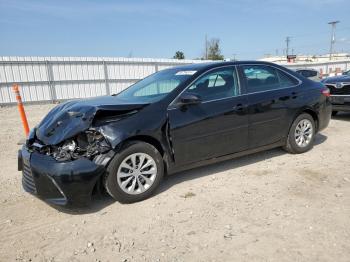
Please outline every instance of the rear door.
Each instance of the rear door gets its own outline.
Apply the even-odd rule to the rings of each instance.
[[[295,86],[299,84],[298,80],[284,72],[274,67],[266,65],[261,64],[257,65],[242,65],[241,68],[247,92],[249,123],[249,148],[255,148],[261,146],[268,145],[277,142],[287,135],[286,134],[289,128],[290,117],[288,115],[293,109],[293,105],[298,96]]]
[[[170,131],[175,157],[175,161],[177,165],[195,162],[236,152],[247,149],[248,141],[248,120],[244,108],[247,103],[246,97],[240,95],[240,90],[235,66],[228,66],[212,70],[201,77],[188,88],[184,92],[197,95],[201,98],[202,102],[198,104],[183,106],[175,102],[168,110],[168,114],[170,126]]]

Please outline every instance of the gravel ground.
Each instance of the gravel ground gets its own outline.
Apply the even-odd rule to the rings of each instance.
[[[17,142],[24,137],[16,107],[0,108],[0,184],[0,261],[279,261],[350,261],[350,114],[342,114],[332,120],[329,127],[317,136],[315,146],[312,151],[301,155],[290,155],[279,149],[272,150],[180,173],[166,178],[155,196],[145,201],[134,204],[123,205],[106,196],[95,199],[90,207],[85,209],[64,210],[55,208],[24,192],[21,187],[21,173],[17,171]],[[53,105],[26,106],[30,126],[35,126]]]

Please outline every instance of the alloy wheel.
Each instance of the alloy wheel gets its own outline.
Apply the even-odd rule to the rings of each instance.
[[[308,119],[302,119],[297,125],[295,129],[295,133],[294,135],[296,144],[300,147],[305,147],[309,145],[313,137],[313,127],[312,122]]]
[[[157,166],[155,161],[152,157],[147,154],[143,153],[135,153],[126,157],[121,163],[118,169],[117,178],[118,184],[123,191],[129,194],[135,195],[136,194],[140,194],[146,191],[151,187],[154,182],[157,175]]]

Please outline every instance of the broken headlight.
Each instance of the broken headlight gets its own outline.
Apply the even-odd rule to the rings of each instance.
[[[52,151],[52,155],[56,160],[61,162],[66,161],[77,159],[81,157],[85,157],[91,159],[96,155],[105,153],[111,149],[110,145],[107,141],[102,134],[94,130],[88,130],[82,133],[81,133],[75,137],[67,140],[60,145],[55,147]]]

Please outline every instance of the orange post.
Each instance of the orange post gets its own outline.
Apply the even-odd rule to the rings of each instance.
[[[24,108],[21,97],[19,90],[19,87],[16,83],[12,88],[14,93],[15,93],[16,98],[19,112],[20,114],[21,119],[25,133],[26,136],[28,136],[29,132],[29,128],[27,119]]]

